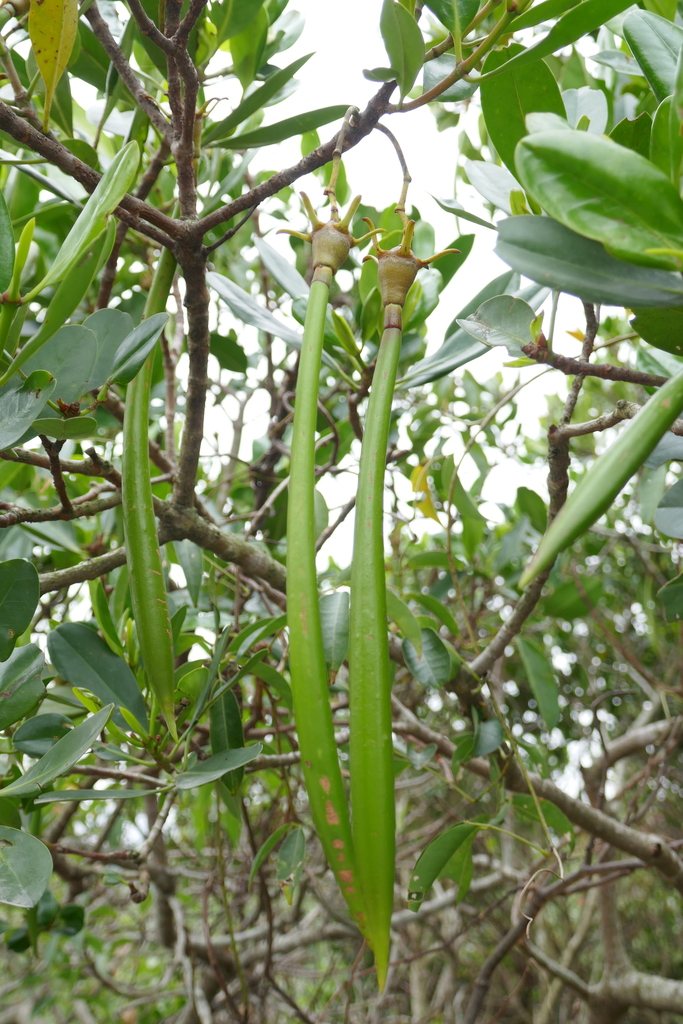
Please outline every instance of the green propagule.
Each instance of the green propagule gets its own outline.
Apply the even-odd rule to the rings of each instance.
[[[290,669],[298,737],[313,821],[330,865],[351,912],[374,953],[379,987],[383,991],[388,967],[395,867],[395,823],[393,753],[391,733],[391,677],[388,646],[383,528],[383,487],[392,402],[401,346],[403,305],[419,269],[438,259],[420,260],[410,250],[415,223],[404,214],[408,175],[398,207],[404,226],[402,244],[388,252],[375,245],[375,258],[384,308],[384,330],[377,358],[366,418],[358,485],[351,588],[349,665],[350,675],[350,777],[352,826],[335,743],[319,610],[314,531],[315,433],[324,328],[330,282],[354,245],[379,233],[372,223],[363,239],[354,239],[347,229],[360,200],[354,200],[343,221],[339,219],[334,192],[341,146],[338,141],[328,194],[331,198],[331,220],[325,225],[318,220],[307,197],[303,197],[312,222],[311,235],[301,236],[312,243],[314,273],[307,310],[297,386],[290,469],[288,529],[288,621],[290,636]]]

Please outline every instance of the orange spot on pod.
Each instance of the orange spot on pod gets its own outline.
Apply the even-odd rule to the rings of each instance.
[[[343,841],[339,839],[335,839],[332,844],[335,849],[343,849],[344,845]]]
[[[332,825],[339,825],[339,817],[333,805],[330,801],[326,801],[325,809],[326,817],[327,824]]]
[[[346,869],[348,870],[343,870],[339,872],[339,876],[342,881],[349,883],[353,882],[353,871]]]
[[[329,794],[331,786],[329,779],[323,775],[319,781],[321,786],[326,794]]]
[[[349,894],[353,894],[355,893],[355,889],[352,885],[351,887],[347,887],[345,888],[345,892]]]

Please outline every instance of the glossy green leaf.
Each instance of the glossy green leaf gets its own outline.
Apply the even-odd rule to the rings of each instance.
[[[563,15],[553,26],[547,35],[523,52],[515,56],[510,63],[515,69],[543,58],[573,43],[585,35],[598,29],[606,22],[631,6],[630,0],[585,0]]]
[[[602,456],[598,458],[584,475],[543,538],[532,562],[520,580],[520,586],[525,586],[540,572],[552,565],[557,555],[587,530],[611,505],[625,484],[644,461],[683,409],[683,370],[658,390]]]
[[[123,656],[124,650],[115,627],[104,587],[101,579],[88,581],[88,585],[93,614],[108,646],[115,654]]]
[[[229,149],[243,149],[267,146],[275,144],[343,118],[348,108],[344,105],[337,105],[317,109],[288,118],[269,126],[265,126],[214,142],[214,146]]]
[[[457,319],[458,325],[470,335],[488,347],[505,346],[511,358],[524,356],[523,348],[535,342],[532,326],[536,319],[534,310],[524,300],[510,296],[500,295],[488,300],[466,319]]]
[[[676,171],[680,168],[683,157],[683,137],[672,132],[672,117],[673,99],[669,95],[659,105],[654,115],[650,137],[649,160],[675,183],[676,179]]]
[[[211,753],[215,755],[228,750],[244,748],[244,736],[240,709],[235,696],[232,690],[226,690],[210,707],[210,739]],[[223,781],[227,786],[230,793],[234,795],[238,792],[244,775],[244,767],[240,767],[225,774]]]
[[[415,617],[406,604],[392,591],[387,588],[387,617],[398,626],[404,638],[409,641],[416,654],[418,659],[422,659],[422,632],[420,626]]]
[[[5,800],[0,797],[0,825],[20,829],[21,827],[21,816],[19,812],[19,801]]]
[[[300,879],[305,855],[305,839],[303,831],[300,827],[296,827],[286,836],[279,850],[276,868],[276,877],[289,905],[292,905],[293,891]]]
[[[199,546],[188,540],[175,541],[174,547],[187,582],[188,592],[193,603],[197,608],[198,604],[203,572],[203,551]]]
[[[633,120],[624,118],[610,131],[610,138],[620,145],[631,149],[645,158],[649,158],[650,152],[650,142],[652,127],[652,117],[646,110]]]
[[[320,618],[325,659],[329,671],[336,674],[347,655],[349,640],[349,593],[344,591],[336,591],[321,598],[319,603],[320,609]]]
[[[495,226],[477,215],[470,213],[463,208],[462,205],[455,200],[445,199],[438,199],[434,197],[438,205],[447,212],[452,213],[457,217],[479,225],[485,227],[495,230]]]
[[[0,662],[6,662],[14,650],[16,642],[30,624],[40,596],[39,580],[37,570],[31,561],[21,558],[0,562]]]
[[[109,787],[105,789],[82,789],[56,790],[41,794],[34,799],[35,804],[44,804],[58,802],[120,800],[136,799],[159,793],[161,790],[147,789],[128,789]]]
[[[534,280],[551,288],[578,296],[588,301],[630,307],[683,305],[683,283],[679,274],[635,266],[610,256],[602,245],[581,236],[548,217],[511,217],[499,224],[499,238],[495,252],[510,266]]]
[[[498,719],[494,718],[479,723],[475,734],[476,738],[474,755],[478,757],[484,757],[498,749],[503,741],[504,735],[503,728]]]
[[[97,343],[94,333],[81,325],[67,325],[58,330],[41,348],[26,361],[24,369],[28,374],[41,370],[49,372],[56,380],[55,399],[61,399],[64,403],[69,404],[79,399],[89,381],[97,356]]]
[[[408,907],[414,911],[418,911],[430,888],[448,862],[461,845],[473,836],[478,830],[477,825],[463,824],[458,824],[447,830],[430,842],[420,855],[411,874],[408,896]]]
[[[229,771],[234,771],[253,760],[261,753],[262,745],[258,743],[245,747],[223,751],[203,761],[195,763],[192,767],[178,775],[175,780],[177,788],[181,790],[196,788],[219,779]]]
[[[35,420],[31,426],[36,435],[44,434],[53,439],[60,440],[78,440],[98,436],[98,423],[94,417],[82,416],[68,419],[63,419],[59,417],[52,417]]]
[[[14,235],[11,220],[3,194],[0,189],[0,293],[4,292],[9,286],[13,275],[15,256],[15,250]]]
[[[300,68],[310,59],[313,54],[307,54],[284,68],[279,70],[268,76],[265,82],[246,97],[242,101],[226,118],[210,127],[205,133],[202,140],[204,145],[211,145],[217,140],[224,139],[240,124],[266,104],[289,82]]]
[[[456,622],[446,605],[430,594],[424,594],[416,592],[407,596],[421,604],[429,611],[438,618],[441,623],[446,627],[452,636],[457,636],[459,632]]]
[[[432,355],[414,364],[403,379],[399,383],[399,387],[417,386],[443,377],[458,367],[486,352],[488,348],[482,343],[474,340],[464,331],[457,326],[457,319],[467,317],[488,299],[497,295],[516,290],[519,285],[519,278],[514,272],[508,272],[496,278],[483,288],[458,314],[446,335],[443,345]],[[527,218],[513,218],[517,220]]]
[[[275,280],[293,299],[300,297],[307,297],[309,293],[309,286],[293,265],[263,239],[257,236],[253,240],[266,269]]]
[[[476,745],[476,736],[471,733],[464,733],[457,736],[454,741],[454,749],[451,762],[454,774],[456,774],[460,765],[473,757]]]
[[[235,374],[245,374],[248,367],[248,359],[244,350],[237,340],[236,332],[232,329],[224,335],[212,331],[210,337],[210,352],[218,361],[221,368]]]
[[[591,59],[597,63],[610,68],[619,73],[635,76],[642,77],[642,70],[637,62],[633,57],[629,56],[622,50],[608,49],[595,54],[591,55]]]
[[[27,715],[44,695],[45,689],[41,676],[44,663],[43,652],[35,644],[29,644],[14,650],[7,660],[0,667],[0,730],[4,730]]]
[[[547,524],[547,514],[545,502],[538,493],[526,487],[523,486],[518,488],[515,502],[516,507],[523,514],[528,516],[530,522],[534,529],[541,533],[545,531]]]
[[[293,709],[293,703],[291,687],[283,675],[272,666],[261,662],[260,660],[253,659],[245,668],[249,668],[246,674],[250,673],[265,682],[268,686],[271,692],[281,699],[286,708],[291,712]]]
[[[634,311],[636,316],[630,321],[631,327],[647,342],[657,348],[677,356],[683,356],[683,308],[665,308],[639,309]]]
[[[517,170],[523,185],[539,204],[556,220],[582,235],[602,243],[613,256],[646,266],[673,269],[683,266],[683,257],[647,254],[650,249],[683,249],[683,201],[669,179],[644,157],[603,137],[584,133],[574,134],[564,131],[551,131],[530,136],[520,142],[516,152]]]
[[[565,108],[560,90],[550,69],[543,61],[538,61],[481,83],[481,104],[489,137],[506,166],[515,174],[515,146],[527,133],[525,117],[532,112],[549,112],[565,117]],[[505,64],[524,49],[520,44],[514,43],[503,49],[491,51],[482,68],[484,74]]]
[[[47,308],[43,321],[22,352],[22,364],[26,373],[30,373],[34,369],[47,369],[55,375],[59,375],[45,359],[45,344],[69,319],[83,299],[102,260],[107,258],[114,242],[115,226],[112,221],[111,230],[103,231],[88,250],[74,263],[58,286]],[[40,356],[36,355],[40,349]]]
[[[577,6],[576,0],[543,0],[543,2],[535,4],[514,20],[514,32],[549,21],[561,15],[569,9]]]
[[[265,10],[262,6],[254,18],[248,23],[247,27],[232,37],[230,45],[234,72],[239,80],[243,90],[246,90],[254,79],[261,65],[263,53],[267,38],[269,25],[268,16]]]
[[[683,28],[649,11],[633,10],[628,13],[623,23],[624,36],[631,50],[653,91],[658,103],[673,92],[677,57],[683,43]]]
[[[61,739],[32,767],[18,779],[2,790],[3,797],[33,796],[59,776],[67,773],[90,748],[107,723],[115,706],[110,704],[86,720]]]
[[[62,714],[48,713],[46,714],[39,714],[27,720],[14,732],[12,740],[14,747],[21,752],[35,758],[43,757],[58,741],[71,732],[71,720]]]
[[[137,142],[130,142],[117,153],[109,165],[79,216],[59,251],[46,276],[33,290],[32,294],[37,294],[48,285],[61,280],[68,271],[105,228],[106,217],[112,213],[128,190],[138,170],[140,155]]]
[[[548,729],[553,729],[559,721],[560,713],[558,698],[558,687],[552,667],[545,653],[538,645],[531,641],[518,638],[517,644],[529,684],[541,715]]]
[[[588,605],[584,600],[577,586],[573,580],[567,580],[555,588],[543,601],[543,609],[544,613],[558,619],[569,620],[587,615],[591,607],[597,605],[604,589],[602,581],[597,577],[589,577],[582,580],[583,589],[586,594]]]
[[[677,481],[664,495],[660,501],[654,517],[654,524],[658,531],[668,537],[676,539],[683,539],[683,481]]]
[[[263,5],[264,0],[222,0],[222,2],[212,7],[212,19],[216,25],[219,43],[242,32],[253,22]]]
[[[90,691],[104,704],[112,703],[130,711],[144,728],[148,727],[147,711],[137,682],[128,664],[111,649],[92,629],[80,623],[71,622],[62,624],[50,632],[48,639],[48,650],[51,660],[61,677],[71,685]]]
[[[380,16],[380,29],[391,66],[395,73],[402,99],[411,89],[424,62],[425,47],[422,34],[413,15],[403,5],[392,0],[384,0]]]
[[[30,427],[32,422],[40,414],[56,388],[56,380],[46,371],[40,370],[29,375],[25,381],[18,377],[8,381],[0,390],[0,406],[2,410],[2,419],[0,423],[0,450],[9,448],[16,444]]]
[[[433,629],[421,629],[422,641],[422,652],[420,656],[411,641],[407,638],[403,640],[402,648],[406,665],[415,678],[423,685],[434,688],[438,688],[446,684],[452,676],[451,667],[451,660],[447,649]]]
[[[222,275],[215,272],[209,272],[206,277],[209,284],[228,305],[235,316],[242,321],[298,347],[301,343],[301,334],[277,319],[262,306],[249,294]]]
[[[116,353],[110,377],[112,382],[120,384],[127,384],[138,374],[161,334],[168,321],[169,315],[163,311],[143,320],[120,345]]]
[[[423,88],[425,93],[439,84],[455,70],[455,56],[451,54],[444,54],[425,63],[423,74]],[[450,86],[438,96],[439,102],[448,101],[452,102],[465,100],[473,96],[478,87],[477,82],[468,82],[461,79]]]
[[[52,857],[48,849],[40,840],[25,832],[0,825],[0,903],[25,908],[35,907],[48,885],[52,872]]]
[[[278,827],[261,846],[254,857],[250,871],[247,888],[251,887],[254,878],[267,857],[277,844],[282,837],[290,830],[297,827],[295,822],[288,822]]]
[[[101,309],[93,313],[84,320],[83,325],[95,334],[97,345],[97,356],[88,385],[88,391],[101,387],[109,378],[117,351],[123,342],[132,332],[134,328],[133,320],[129,314],[118,309]]]

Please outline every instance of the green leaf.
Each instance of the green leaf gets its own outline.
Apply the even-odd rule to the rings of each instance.
[[[659,532],[670,538],[683,539],[683,481],[677,481],[664,495],[660,501],[655,513],[654,524]]]
[[[64,715],[51,713],[52,714],[39,714],[27,720],[14,733],[12,741],[16,749],[34,758],[39,758],[43,756],[62,738],[71,732],[71,720]]]
[[[94,367],[98,352],[97,341],[93,332],[80,325],[66,325],[59,330],[43,344],[39,351],[25,361],[25,372],[30,373],[41,370],[49,372],[56,380],[55,400],[59,398],[67,405],[79,399],[88,383]]]
[[[248,880],[247,889],[250,889],[254,878],[267,857],[282,837],[291,829],[297,827],[295,822],[288,822],[278,827],[259,848],[253,861]]]
[[[536,530],[541,534],[545,531],[547,524],[547,513],[545,503],[539,494],[532,490],[526,487],[519,487],[516,496],[515,505],[523,515],[527,515],[532,526]]]
[[[123,789],[111,787],[104,789],[95,789],[91,790],[79,789],[56,790],[41,794],[34,799],[34,804],[43,804],[59,802],[121,800],[135,799],[159,793],[162,790],[152,789]]]
[[[301,334],[288,326],[273,316],[250,295],[227,278],[215,272],[208,272],[207,281],[210,285],[228,305],[235,316],[242,321],[263,331],[271,334],[299,348],[301,344]]]
[[[68,419],[63,419],[59,417],[48,417],[34,421],[31,426],[36,435],[44,434],[51,438],[58,440],[78,440],[97,436],[99,424],[94,417],[82,416]]]
[[[10,285],[14,271],[15,249],[14,237],[11,220],[3,194],[0,189],[0,293],[4,292]]]
[[[451,54],[444,54],[425,63],[423,74],[423,89],[426,93],[439,84],[455,70],[455,56]],[[478,87],[477,82],[470,82],[460,79],[439,95],[438,101],[460,101],[470,98],[476,91]]]
[[[93,613],[100,629],[110,649],[116,654],[123,656],[124,651],[115,626],[113,620],[101,578],[100,579],[88,581],[89,591]]]
[[[457,736],[454,741],[454,749],[451,762],[453,773],[456,775],[459,765],[471,759],[474,755],[476,744],[476,738],[474,734],[470,733],[464,733]]]
[[[115,705],[110,704],[86,720],[61,739],[32,767],[18,779],[2,790],[3,797],[32,796],[38,793],[57,777],[68,772],[90,748],[107,723]]]
[[[631,149],[645,158],[649,158],[650,152],[650,140],[652,128],[652,117],[646,110],[633,120],[623,118],[612,130],[609,135],[612,140],[622,146]]]
[[[501,295],[488,300],[466,319],[457,319],[458,325],[469,334],[488,347],[503,346],[507,348],[511,358],[524,356],[523,348],[534,343],[535,338],[531,328],[536,318],[534,310],[523,300],[509,296]]]
[[[603,243],[612,255],[641,265],[678,270],[683,264],[683,257],[647,254],[650,249],[683,249],[683,201],[669,179],[644,157],[603,137],[583,132],[576,135],[565,131],[550,131],[530,136],[520,142],[516,152],[517,170],[523,185],[538,203],[555,219],[581,235]]]
[[[309,286],[293,265],[268,244],[263,238],[256,236],[254,242],[263,263],[266,269],[280,286],[294,299],[300,297],[307,297],[309,293]]]
[[[88,390],[99,388],[109,379],[117,351],[126,338],[132,333],[134,325],[130,314],[117,309],[100,309],[86,318],[82,325],[94,333],[97,341],[97,356],[88,385]]]
[[[260,67],[267,38],[269,24],[266,10],[262,7],[248,24],[246,28],[231,38],[230,49],[233,60],[233,69],[244,91],[254,79]]]
[[[240,124],[265,105],[279,92],[304,64],[310,59],[313,54],[307,54],[284,68],[279,70],[268,76],[265,82],[246,97],[242,101],[225,119],[209,127],[203,136],[202,141],[204,145],[213,144],[215,140],[224,139]]]
[[[0,667],[0,730],[3,730],[26,716],[37,704],[46,691],[41,676],[44,663],[43,652],[35,644],[29,644],[14,650],[6,661]]]
[[[349,641],[349,593],[342,591],[335,592],[321,597],[319,602],[321,626],[325,659],[329,672],[336,674],[345,658],[347,653]]]
[[[232,690],[226,690],[210,707],[210,743],[212,754],[216,755],[228,750],[244,748],[244,737],[240,709],[235,696]],[[245,770],[241,767],[226,774],[223,780],[231,794],[236,794],[239,790]]]
[[[424,62],[425,47],[421,32],[413,16],[403,5],[392,0],[384,0],[380,16],[380,29],[391,66],[395,73],[402,100],[410,91]]]
[[[402,648],[406,665],[417,681],[426,686],[438,688],[449,682],[452,676],[451,667],[451,660],[447,649],[433,629],[421,629],[422,643],[422,652],[420,656],[411,641],[407,638],[403,640]]]
[[[414,911],[418,911],[431,886],[456,851],[468,840],[475,835],[479,828],[475,825],[465,824],[458,824],[449,829],[431,841],[419,856],[410,878],[408,897],[408,907]]]
[[[142,367],[167,323],[169,318],[168,314],[163,312],[154,315],[142,321],[126,338],[119,347],[116,353],[110,377],[112,382],[120,384],[127,384],[135,377]]]
[[[683,370],[660,388],[622,432],[606,453],[596,460],[582,478],[543,538],[531,564],[522,575],[520,586],[524,587],[540,572],[552,565],[557,555],[587,530],[611,505],[625,484],[647,457],[683,409]]]
[[[503,728],[500,722],[495,718],[479,722],[476,732],[476,741],[474,755],[480,757],[484,757],[498,749],[503,741],[504,735]]]
[[[235,374],[245,374],[248,367],[248,359],[242,347],[237,341],[237,336],[235,331],[231,329],[225,336],[213,331],[210,336],[210,351],[218,361],[221,368]]]
[[[543,603],[544,613],[557,619],[570,620],[587,615],[590,609],[582,597],[578,588],[572,580],[568,580],[555,588],[552,593],[545,597]],[[582,580],[583,589],[591,606],[598,605],[603,589],[602,581],[597,577],[589,577]]]
[[[29,626],[39,600],[40,590],[38,573],[32,562],[22,558],[0,562],[0,662],[5,662],[10,658],[17,640]]]
[[[513,27],[515,32],[525,28],[533,27],[544,22],[552,20],[562,14],[569,9],[577,6],[577,0],[543,0],[545,1],[535,5],[527,10],[517,18],[515,19]]]
[[[461,235],[448,245],[447,248],[456,249],[458,252],[447,254],[439,259],[438,267],[438,271],[442,278],[444,287],[449,283],[456,273],[465,262],[467,258],[470,254],[474,243],[475,235],[472,234]]]
[[[263,5],[264,0],[223,0],[223,2],[214,5],[211,9],[212,20],[216,26],[219,43],[241,33],[253,22]]]
[[[9,380],[0,390],[0,406],[2,410],[2,419],[0,423],[0,450],[7,449],[16,444],[31,426],[32,421],[38,416],[55,390],[57,381],[46,371],[40,370],[29,375],[25,381],[19,378]]]
[[[463,900],[470,888],[473,875],[473,864],[472,847],[476,836],[476,832],[461,844],[442,870],[441,877],[448,877],[455,881],[458,887],[457,898],[458,903]]]
[[[434,197],[438,205],[445,211],[453,214],[457,217],[490,229],[495,230],[495,226],[482,218],[465,210],[460,203],[455,200],[445,199],[439,199]]]
[[[639,309],[634,311],[636,316],[630,321],[630,326],[647,342],[657,348],[677,356],[683,356],[683,308],[665,308]]]
[[[174,543],[175,550],[187,582],[188,593],[194,605],[198,607],[203,571],[203,551],[199,546],[188,540],[181,540]]]
[[[585,0],[563,15],[553,26],[547,35],[523,52],[515,56],[509,63],[515,68],[521,67],[543,58],[573,43],[589,33],[598,29],[606,22],[631,6],[630,0]],[[516,21],[513,26],[516,32]],[[491,74],[501,73],[497,71]]]
[[[300,827],[295,827],[286,837],[279,850],[276,868],[276,878],[290,906],[292,903],[293,891],[300,879],[305,855],[305,839],[303,831]]]
[[[254,759],[261,753],[262,745],[259,743],[248,746],[224,751],[205,760],[194,764],[191,768],[177,775],[175,782],[178,789],[182,790],[195,788],[217,780],[230,771],[234,771]]]
[[[520,654],[527,678],[540,713],[548,729],[553,729],[559,721],[560,713],[558,698],[558,688],[553,670],[543,650],[536,644],[531,641],[518,638],[517,643]]]
[[[654,93],[658,103],[673,92],[677,58],[683,42],[683,28],[655,14],[640,10],[633,10],[628,13],[623,22],[623,30],[624,36],[632,52]]]
[[[499,239],[495,250],[498,256],[517,271],[553,289],[566,292],[592,302],[633,307],[683,305],[683,283],[679,275],[662,271],[637,267],[611,257],[601,244],[585,238],[548,217],[519,216],[507,219],[498,225]]]
[[[259,660],[254,659],[244,668],[249,670],[245,674],[252,674],[266,683],[270,689],[279,697],[290,712],[293,710],[293,703],[291,687],[282,674],[276,670],[273,666],[263,663]],[[258,652],[257,657],[263,652]]]
[[[130,142],[119,151],[109,165],[76,221],[59,251],[46,276],[33,290],[31,295],[37,294],[48,285],[61,280],[104,229],[107,216],[112,213],[128,190],[137,172],[140,158],[139,148],[136,142]]]
[[[343,118],[348,108],[346,105],[336,105],[317,109],[288,118],[269,126],[265,126],[224,139],[213,142],[214,146],[229,149],[244,149],[272,145]]]
[[[441,623],[446,627],[452,636],[457,636],[459,632],[457,625],[451,613],[444,603],[432,595],[415,592],[407,596],[421,604],[429,611],[438,618]]]
[[[568,833],[573,835],[574,830],[571,823],[560,809],[547,800],[539,799],[540,808],[547,825],[553,829],[558,835],[563,836]],[[539,822],[540,818],[534,798],[529,794],[514,794],[512,798],[513,806],[520,819]]]
[[[665,585],[656,592],[663,604],[667,622],[680,622],[683,618],[683,582],[679,576]]]
[[[148,728],[147,711],[137,681],[127,663],[120,657],[90,628],[80,623],[68,622],[51,631],[48,637],[48,650],[51,660],[61,677],[73,686],[90,691],[104,704],[112,703],[116,706],[127,708],[144,728]]]
[[[52,857],[46,846],[32,835],[14,828],[0,826],[0,903],[25,908],[35,907],[48,885],[52,871]]]
[[[415,617],[406,604],[392,591],[387,589],[386,594],[387,614],[389,619],[397,625],[404,638],[409,641],[416,654],[418,659],[422,659],[422,632],[420,626]]]
[[[550,69],[542,60],[481,83],[481,101],[488,134],[499,155],[511,172],[515,175],[515,146],[527,133],[525,121],[526,115],[535,112],[549,112],[565,117],[565,108],[560,90]],[[514,43],[503,49],[491,51],[483,65],[483,73],[499,68],[524,49],[520,44]]]

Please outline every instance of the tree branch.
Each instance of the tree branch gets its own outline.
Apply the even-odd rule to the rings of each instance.
[[[541,363],[549,365],[568,375],[594,376],[603,379],[655,387],[661,387],[670,378],[650,374],[626,368],[616,367],[609,364],[591,364],[584,361],[570,358],[550,350],[544,345],[530,344],[521,348],[527,357]]]

